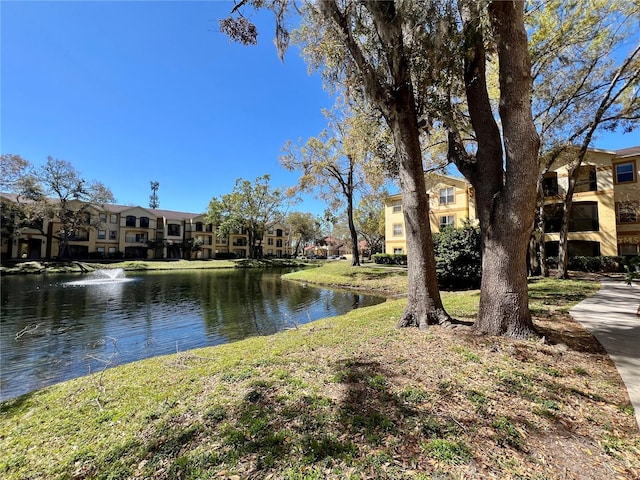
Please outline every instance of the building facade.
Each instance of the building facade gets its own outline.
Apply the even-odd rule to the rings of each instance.
[[[568,246],[569,256],[631,256],[640,253],[640,184],[638,180],[640,161],[640,146],[615,151],[591,149],[581,165],[573,199],[573,206],[569,224]],[[430,210],[429,215],[432,232],[438,232],[444,227],[449,225],[459,228],[465,221],[476,222],[476,212],[473,188],[462,178],[431,174],[426,176]],[[556,256],[558,252],[562,199],[568,188],[568,164],[572,158],[570,153],[555,162],[543,179],[545,232],[545,243],[548,256]],[[385,204],[386,253],[406,253],[405,227],[400,194],[387,197]]]
[[[208,222],[205,214],[199,214],[147,208],[137,206],[105,205],[103,209],[89,208],[90,227],[77,230],[69,239],[69,248],[72,258],[85,259],[115,258],[158,259],[182,258],[186,255],[193,259],[212,259],[218,256],[245,258],[249,256],[248,235],[244,232],[234,232],[226,236],[218,236],[215,225]],[[61,223],[55,219],[34,228],[22,229],[18,238],[10,237],[3,232],[0,252],[2,259],[57,259],[60,243],[55,234],[61,228]],[[265,234],[263,251],[266,256],[283,257],[290,254],[289,228],[274,223]],[[15,195],[0,194],[3,205],[3,216],[7,214],[7,206],[16,201]]]
[[[569,220],[568,249],[569,256],[626,256],[638,254],[640,245],[640,185],[638,181],[638,162],[640,158],[640,146],[615,151],[592,149],[588,152],[580,168],[573,198],[572,211]],[[543,180],[544,199],[545,240],[547,255],[554,256],[558,255],[559,234],[562,209],[562,199],[567,190],[569,181],[567,165],[572,156],[568,154],[555,162]]]
[[[425,178],[429,200],[429,216],[431,231],[435,233],[448,226],[459,228],[463,226],[465,222],[476,223],[475,195],[473,189],[465,179],[437,174],[428,174]],[[396,194],[385,199],[385,253],[392,254],[406,254],[406,235],[404,218],[401,201],[401,194]]]

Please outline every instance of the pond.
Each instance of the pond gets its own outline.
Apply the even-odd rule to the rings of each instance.
[[[123,273],[115,278],[102,278],[94,275],[32,275],[4,276],[1,280],[0,343],[0,402],[42,387],[118,365],[149,357],[231,342],[257,335],[267,335],[321,318],[345,313],[355,308],[373,305],[382,302],[382,298],[348,292],[314,288],[281,280],[282,270],[232,269],[159,272]]]

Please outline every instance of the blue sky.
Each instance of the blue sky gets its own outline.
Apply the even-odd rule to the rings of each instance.
[[[228,14],[234,4],[227,1],[191,2],[29,2],[1,1],[1,8],[1,143],[1,152],[19,154],[36,165],[44,163],[48,155],[69,161],[85,178],[99,180],[112,189],[118,203],[148,206],[151,180],[159,181],[160,208],[192,212],[205,211],[211,198],[230,192],[237,178],[251,179],[269,172],[272,186],[295,185],[298,175],[280,168],[277,157],[286,141],[316,135],[326,126],[320,109],[333,105],[318,74],[310,75],[296,48],[291,48],[282,64],[273,45],[273,22],[267,13],[253,16],[259,27],[259,45],[247,47],[230,42],[218,29],[218,20]],[[320,214],[325,206],[309,198],[295,208]]]
[[[42,2],[0,1],[1,35],[0,153],[17,153],[37,165],[45,162],[48,155],[69,161],[87,179],[101,181],[112,190],[119,204],[149,206],[150,181],[159,181],[160,208],[191,212],[205,212],[210,198],[231,192],[236,178],[252,179],[269,172],[273,186],[289,186],[297,183],[298,174],[287,172],[279,166],[278,157],[285,142],[317,135],[326,125],[320,109],[333,105],[318,74],[310,75],[295,46],[290,49],[283,64],[278,58],[273,43],[273,19],[267,12],[250,16],[259,27],[259,45],[247,47],[230,42],[218,29],[218,19],[225,17],[234,5],[229,1],[106,1],[82,1]],[[634,135],[605,134],[592,145],[597,148],[616,149],[639,144]],[[321,214],[325,206],[309,197],[295,209]]]

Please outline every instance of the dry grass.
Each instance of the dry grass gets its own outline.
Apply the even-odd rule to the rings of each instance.
[[[139,362],[108,370],[102,375],[78,379],[2,404],[0,431],[3,446],[0,473],[4,478],[124,478],[185,479],[224,478],[353,479],[403,478],[476,479],[637,479],[640,474],[640,439],[627,395],[615,368],[598,343],[565,313],[568,308],[598,286],[589,283],[542,280],[530,286],[537,327],[546,339],[523,341],[474,335],[469,328],[394,329],[405,300],[395,300],[271,336]],[[477,291],[443,295],[448,311],[459,318],[469,317],[477,304]]]

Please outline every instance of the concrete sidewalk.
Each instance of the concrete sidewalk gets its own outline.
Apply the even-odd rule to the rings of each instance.
[[[640,430],[640,287],[635,284],[630,286],[625,284],[624,280],[602,279],[601,288],[596,294],[573,307],[570,311],[571,316],[588,329],[603,346],[614,363],[627,388],[630,399],[635,411],[636,420]]]

